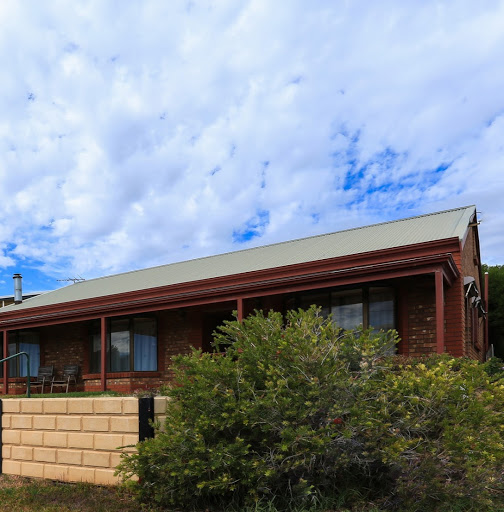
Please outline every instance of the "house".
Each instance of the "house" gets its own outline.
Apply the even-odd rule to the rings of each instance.
[[[10,305],[15,303],[15,296],[13,295],[6,295],[4,296],[0,296],[0,308]],[[38,295],[43,292],[35,292],[33,293],[27,294],[23,294],[22,296],[22,300],[25,300],[33,297]]]
[[[52,365],[60,371],[64,364],[78,364],[81,369],[80,386],[86,390],[107,390],[129,391],[144,387],[155,387],[170,380],[170,360],[173,355],[188,351],[190,346],[211,350],[212,331],[236,311],[240,320],[255,309],[280,311],[317,304],[342,327],[349,328],[361,323],[379,329],[396,328],[400,337],[398,353],[413,356],[442,352],[484,360],[488,343],[485,334],[485,308],[481,295],[481,268],[476,207],[470,206],[410,218],[120,274],[75,283],[4,308],[0,312],[0,326],[3,355],[25,350],[31,354],[31,375],[35,374],[39,365]],[[3,393],[19,391],[27,365],[18,358],[3,365]]]

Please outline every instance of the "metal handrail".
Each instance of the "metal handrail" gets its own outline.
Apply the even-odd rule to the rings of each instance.
[[[0,360],[0,363],[4,362],[19,356],[24,355],[27,357],[27,398],[31,398],[31,393],[30,384],[31,386],[30,377],[30,357],[28,353],[26,352],[20,352],[18,353]]]

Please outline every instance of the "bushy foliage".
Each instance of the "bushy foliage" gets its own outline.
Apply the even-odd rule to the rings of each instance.
[[[504,265],[499,265],[489,266],[484,264],[482,267],[482,272],[489,272],[488,309],[489,333],[490,342],[494,345],[496,355],[500,357],[504,357]]]
[[[154,439],[138,444],[138,453],[125,456],[118,470],[125,477],[137,475],[140,498],[165,506],[191,508],[273,501],[279,508],[352,495],[373,499],[383,508],[406,510],[439,510],[454,504],[462,508],[469,504],[479,510],[495,510],[503,489],[504,437],[504,386],[475,362],[444,357],[410,361],[386,357],[397,338],[394,332],[376,334],[370,331],[343,332],[314,309],[288,313],[285,321],[279,313],[259,313],[240,322],[227,322],[216,337],[216,345],[227,346],[226,356],[195,352],[174,359],[175,385],[170,388],[166,423]]]

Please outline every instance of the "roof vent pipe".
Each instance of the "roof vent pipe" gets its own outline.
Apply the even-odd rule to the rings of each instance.
[[[13,275],[14,283],[14,303],[19,305],[22,301],[22,275],[20,274],[15,274]]]

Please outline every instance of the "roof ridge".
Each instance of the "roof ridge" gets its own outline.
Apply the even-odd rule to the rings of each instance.
[[[98,277],[87,280],[74,283],[70,286],[80,285],[85,283],[113,277],[152,270],[196,261],[200,261],[232,254],[236,254],[276,246],[307,240],[321,238],[335,234],[348,232],[375,227],[382,225],[398,223],[411,220],[416,219],[443,214],[459,210],[465,210],[469,208],[476,208],[475,204],[462,207],[454,208],[441,211],[428,213],[419,215],[361,226],[315,235],[263,245],[241,249],[210,255],[158,265],[121,272]]]

